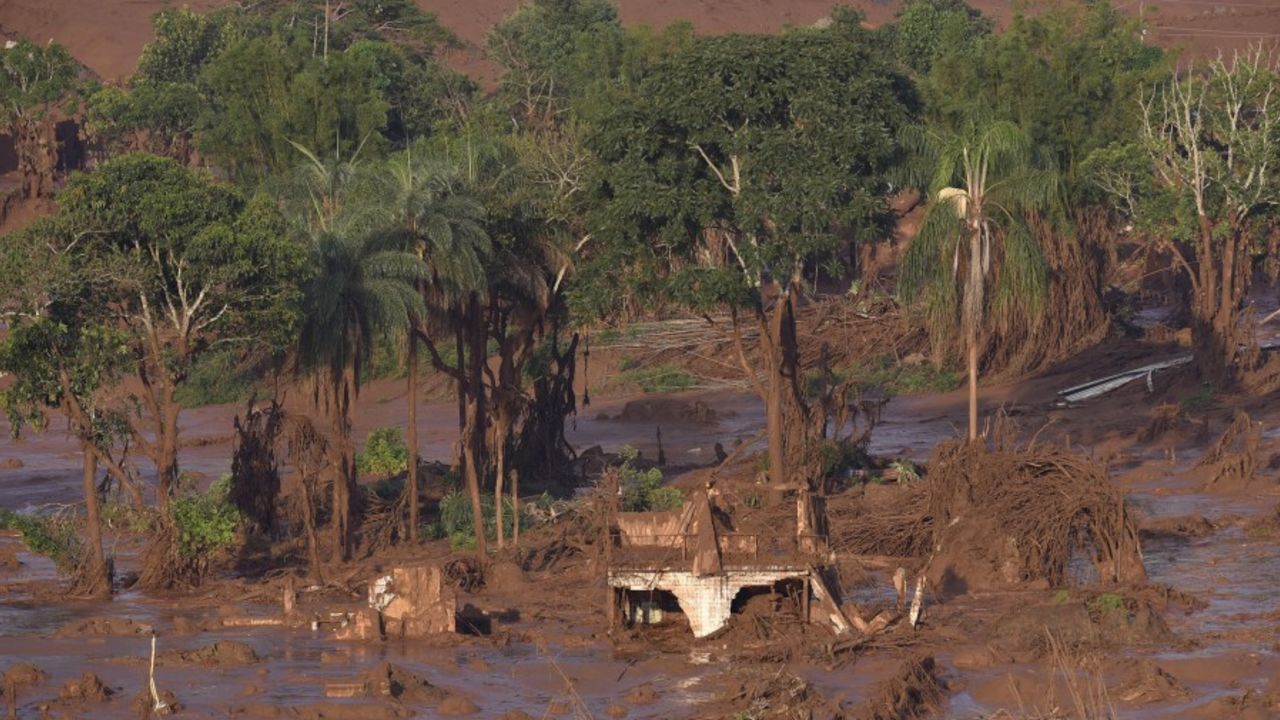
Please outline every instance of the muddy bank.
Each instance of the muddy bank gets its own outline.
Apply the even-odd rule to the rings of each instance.
[[[151,629],[160,637],[156,681],[192,717],[407,717],[412,716],[519,717],[569,716],[584,710],[596,717],[732,717],[734,713],[806,707],[817,717],[908,717],[915,711],[961,717],[1070,701],[1069,676],[1101,684],[1124,718],[1265,716],[1274,710],[1280,574],[1280,544],[1263,530],[1280,497],[1266,484],[1242,494],[1207,489],[1192,471],[1200,455],[1231,422],[1230,407],[1193,416],[1173,455],[1161,432],[1139,438],[1165,397],[1146,397],[1145,390],[1094,406],[1055,408],[1052,390],[1098,368],[1082,361],[1080,365],[1033,381],[983,389],[987,404],[1017,406],[1021,437],[1061,443],[1112,468],[1112,479],[1134,508],[1147,575],[1172,590],[1167,597],[1034,586],[947,594],[929,590],[920,627],[866,643],[845,663],[795,653],[786,663],[741,661],[742,645],[723,637],[695,644],[677,627],[668,642],[648,636],[620,648],[608,635],[601,570],[585,555],[547,570],[540,555],[522,567],[508,561],[494,569],[490,585],[459,593],[457,605],[488,633],[440,640],[341,641],[309,626],[227,624],[228,617],[268,618],[280,613],[278,586],[248,579],[214,583],[197,594],[162,599],[127,593],[104,605],[37,600],[33,585],[56,579],[47,561],[15,549],[2,581],[11,583],[0,604],[0,669],[30,661],[46,675],[17,690],[20,716],[35,716],[46,706],[54,716],[137,717],[132,701],[145,691]],[[628,408],[629,397],[598,401],[578,416],[569,436],[577,447],[631,445],[656,458],[658,426],[667,458],[686,457],[691,465],[710,463],[716,444],[752,443],[762,422],[756,398],[723,392],[682,394]],[[924,459],[964,418],[962,394],[897,398],[889,404],[873,442],[873,451]],[[14,480],[14,506],[76,490],[78,462],[51,434],[0,451],[24,466],[0,471],[0,484]],[[843,593],[866,617],[895,604],[892,578],[899,559],[864,557],[842,564]],[[229,453],[221,440],[232,409],[207,408],[189,413],[194,441],[183,448],[183,464],[216,475]],[[447,454],[457,429],[452,403],[421,413],[425,454]],[[399,388],[388,386],[365,396],[356,437],[371,427],[399,422]],[[349,590],[301,591],[303,610],[356,609],[365,602],[358,579]],[[1264,408],[1250,407],[1265,446],[1276,419]],[[1262,462],[1256,474],[1273,481],[1277,471]],[[1137,401],[1140,409],[1118,418],[1117,407]],[[53,473],[58,482],[43,487],[37,473]],[[893,499],[884,489],[867,486],[865,493]],[[1087,570],[1076,558],[1062,572]],[[1178,601],[1182,594],[1201,601],[1192,608]]]

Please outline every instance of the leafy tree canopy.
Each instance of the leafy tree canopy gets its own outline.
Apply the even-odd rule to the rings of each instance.
[[[191,149],[198,148],[238,179],[254,181],[289,169],[298,158],[290,143],[319,148],[335,148],[345,155],[364,143],[372,153],[429,133],[471,92],[471,83],[444,67],[436,56],[441,47],[456,44],[456,39],[408,0],[385,2],[270,2],[247,8],[226,8],[201,15],[187,10],[166,10],[155,17],[156,40],[145,49],[128,92],[107,88],[93,96],[90,109],[91,127],[108,143],[159,151],[187,162]]]
[[[1045,154],[1063,173],[1067,192],[1078,196],[1091,190],[1090,185],[1079,173],[1079,165],[1094,149],[1137,135],[1139,124],[1138,98],[1141,88],[1168,72],[1162,50],[1142,43],[1139,21],[1126,18],[1107,1],[1049,10],[1035,16],[1016,15],[1006,32],[986,36],[977,42],[952,45],[934,62],[931,72],[921,85],[932,118],[956,129],[969,119],[984,114],[1019,124],[1029,135],[1034,147]]]
[[[0,119],[9,124],[22,117],[37,114],[68,97],[78,84],[79,66],[63,46],[53,43],[41,47],[23,38],[0,52]]]
[[[844,13],[829,28],[798,30],[775,36],[734,35],[697,40],[654,68],[634,95],[623,95],[587,140],[599,159],[590,189],[593,204],[590,274],[605,283],[579,294],[577,301],[596,312],[607,312],[622,299],[621,286],[701,305],[748,300],[769,279],[788,286],[810,262],[819,260],[838,247],[846,233],[856,236],[876,230],[885,216],[883,174],[897,154],[896,132],[906,118],[903,83],[881,59],[857,15]]]
[[[884,27],[890,46],[900,63],[918,75],[926,75],[939,57],[945,53],[968,47],[991,34],[993,26],[991,21],[962,0],[908,0],[898,13],[895,22]]]
[[[111,309],[119,326],[142,338],[153,337],[167,346],[175,361],[213,343],[280,343],[290,337],[297,312],[297,279],[305,273],[305,249],[289,238],[274,204],[264,198],[249,200],[233,188],[213,181],[204,173],[188,170],[171,160],[148,155],[128,155],[111,160],[92,173],[76,175],[59,196],[60,230],[79,238],[77,251],[85,264],[84,271],[95,279],[90,292],[82,293],[79,301]]]

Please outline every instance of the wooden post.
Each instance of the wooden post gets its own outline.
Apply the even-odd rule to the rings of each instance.
[[[286,578],[282,601],[282,609],[285,616],[288,617],[295,613],[297,596],[294,579],[292,575]]]

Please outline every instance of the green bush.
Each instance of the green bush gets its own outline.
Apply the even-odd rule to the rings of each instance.
[[[16,531],[20,534],[27,549],[31,552],[49,557],[61,571],[68,572],[75,568],[83,552],[83,547],[77,534],[75,524],[69,518],[48,516],[31,515],[0,509],[0,528]]]
[[[100,518],[104,527],[115,530],[140,533],[150,528],[155,516],[148,510],[139,510],[130,503],[112,497],[100,504]]]
[[[1095,598],[1090,604],[1091,608],[1099,614],[1108,613],[1126,612],[1126,602],[1124,597],[1118,594],[1112,593],[1103,593]]]
[[[419,526],[419,537],[425,540],[436,540],[443,539],[446,535],[442,523],[438,520],[427,523],[424,523]]]
[[[173,524],[178,533],[179,553],[183,559],[206,557],[235,542],[240,519],[239,512],[229,500],[230,476],[226,476],[211,485],[207,492],[174,499],[170,505]]]
[[[1183,410],[1187,412],[1203,412],[1209,409],[1213,404],[1215,399],[1216,393],[1215,389],[1212,385],[1205,383],[1193,394],[1183,399],[1180,404]]]
[[[851,375],[858,378],[857,386],[864,389],[871,388],[878,388],[891,395],[906,395],[933,392],[947,392],[960,386],[964,380],[961,374],[951,370],[938,368],[929,363],[910,365],[900,363],[890,353],[873,358],[865,366],[853,369],[845,375]]]
[[[897,473],[897,482],[900,484],[911,484],[920,480],[920,473],[918,468],[912,462],[905,460],[899,460],[891,463],[889,467]]]
[[[622,463],[616,467],[621,493],[621,506],[624,511],[633,512],[663,511],[678,508],[683,504],[683,493],[677,488],[662,486],[663,476],[661,470],[655,467],[647,470],[639,470],[631,464],[638,456],[638,451],[629,446],[624,446],[619,453]]]
[[[356,470],[363,475],[369,474],[387,476],[392,476],[407,470],[409,460],[407,447],[400,428],[391,426],[374,429],[368,434],[364,450],[356,455]]]
[[[474,549],[475,537],[471,502],[468,494],[462,491],[451,491],[442,498],[439,505],[440,536],[449,537],[454,550],[465,550]],[[493,494],[481,494],[481,510],[484,521],[485,537],[489,540],[496,540],[495,502]],[[509,496],[504,496],[502,500],[504,513],[503,518],[504,537],[511,537],[514,531],[515,506]],[[527,527],[530,523],[530,517],[521,515],[521,527]]]
[[[638,385],[644,393],[670,392],[690,389],[696,386],[696,378],[686,370],[670,365],[658,365],[649,367],[631,367],[618,374],[618,380],[625,383]]]
[[[639,336],[640,328],[635,326],[629,326],[623,329],[607,328],[597,333],[591,338],[595,346],[601,348],[609,347],[620,343],[634,340]]]

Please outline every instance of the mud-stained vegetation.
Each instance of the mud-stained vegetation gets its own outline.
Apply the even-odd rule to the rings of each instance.
[[[1279,16],[1271,8],[1072,0],[1031,5],[953,0],[650,3],[622,0],[439,3],[434,0],[78,3],[13,0],[0,7],[0,399],[0,710],[7,718],[670,718],[752,720],[1090,720],[1280,717],[1280,415],[1273,408],[1279,387],[1280,56],[1254,43]]]

